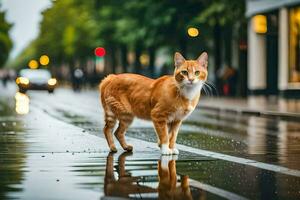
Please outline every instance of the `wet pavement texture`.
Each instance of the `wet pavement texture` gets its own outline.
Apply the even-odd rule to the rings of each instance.
[[[26,95],[16,93],[13,86],[5,90],[1,87],[0,100],[0,199],[300,199],[300,124],[296,121],[287,121],[276,118],[275,119],[202,109],[198,109],[185,121],[179,133],[178,140],[180,156],[160,156],[156,143],[156,137],[151,123],[135,119],[127,134],[128,143],[133,144],[134,148],[133,153],[124,153],[118,145],[119,152],[115,154],[110,154],[102,132],[103,122],[103,115],[97,91],[84,91],[80,93],[75,93],[67,89],[58,89],[52,96],[45,92],[30,92]]]

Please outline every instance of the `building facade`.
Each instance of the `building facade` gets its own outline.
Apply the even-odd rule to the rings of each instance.
[[[248,17],[248,91],[250,95],[278,95],[286,97],[300,97],[300,0],[248,0],[246,16]]]

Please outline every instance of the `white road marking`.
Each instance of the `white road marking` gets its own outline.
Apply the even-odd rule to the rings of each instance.
[[[218,153],[206,150],[199,149],[179,144],[176,144],[177,149],[188,152],[201,155],[204,156],[213,158],[223,160],[240,164],[254,167],[262,169],[279,173],[292,176],[299,177],[300,177],[300,172],[299,170],[291,169],[284,167],[272,164],[269,164],[249,159],[232,156],[220,153]],[[141,140],[142,141],[147,145],[157,145],[156,143],[150,142],[130,137],[127,136],[128,139],[137,143],[137,144],[141,144]]]
[[[276,165],[264,163],[249,159],[237,157],[215,152],[204,150],[194,148],[183,145],[177,144],[177,148],[181,149],[180,150],[198,154],[205,156],[227,161],[236,163],[250,166],[258,168],[288,175],[293,176],[300,177],[300,171],[298,170],[291,169],[284,167]]]

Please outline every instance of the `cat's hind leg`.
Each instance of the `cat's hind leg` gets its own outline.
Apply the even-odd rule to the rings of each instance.
[[[114,134],[118,140],[123,149],[127,151],[132,151],[133,149],[132,145],[129,145],[126,143],[125,136],[126,131],[131,123],[132,123],[133,119],[134,118],[132,114],[128,113],[123,113],[118,116],[119,124],[119,125]]]
[[[116,123],[116,117],[110,111],[106,111],[105,114],[105,123],[104,130],[103,128],[104,134],[106,139],[111,152],[117,152],[117,149],[114,143],[112,132],[113,129]]]

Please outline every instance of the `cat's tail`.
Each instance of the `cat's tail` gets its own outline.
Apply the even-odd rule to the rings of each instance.
[[[105,107],[105,93],[107,85],[109,85],[112,81],[112,79],[117,75],[112,74],[110,75],[109,75],[105,78],[103,79],[99,85],[99,90],[101,101],[103,107]]]

